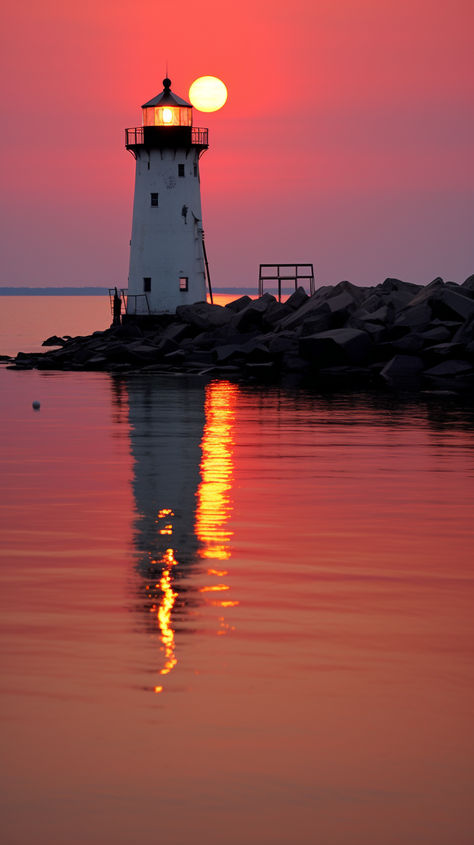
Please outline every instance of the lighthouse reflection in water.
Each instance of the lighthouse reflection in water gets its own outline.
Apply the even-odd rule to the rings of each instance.
[[[231,554],[229,520],[232,510],[233,447],[234,441],[234,409],[238,387],[228,382],[218,381],[203,385],[190,381],[185,384],[172,379],[138,376],[125,381],[129,412],[131,448],[134,465],[133,487],[136,510],[134,541],[137,557],[139,604],[146,613],[148,629],[157,639],[156,666],[152,688],[156,694],[166,690],[167,677],[179,663],[178,630],[186,624],[187,630],[204,603],[215,609],[216,635],[228,634],[234,627],[229,615],[238,604],[227,582],[226,562]]]

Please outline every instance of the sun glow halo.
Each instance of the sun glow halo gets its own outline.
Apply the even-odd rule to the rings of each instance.
[[[221,108],[225,103],[227,99],[227,89],[225,85],[219,78],[212,76],[204,76],[195,80],[190,87],[189,92],[189,99],[193,106],[200,111],[205,112],[212,112]]]

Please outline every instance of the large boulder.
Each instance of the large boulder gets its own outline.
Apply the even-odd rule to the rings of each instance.
[[[417,381],[423,369],[423,363],[420,357],[409,355],[395,355],[385,366],[381,371],[380,375],[387,383],[396,386],[411,385]]]
[[[46,339],[42,342],[42,346],[64,346],[67,341],[62,337],[56,335],[52,335]]]
[[[226,304],[224,307],[236,313],[238,313],[248,306],[252,301],[248,295],[244,295],[235,300],[232,301]]]
[[[231,310],[218,305],[212,305],[206,302],[199,302],[189,305],[182,305],[177,307],[176,312],[176,316],[183,322],[193,326],[198,329],[203,330],[223,326],[229,324],[234,317]]]
[[[356,329],[346,328],[340,328],[314,334],[306,337],[301,337],[299,343],[299,352],[301,356],[309,361],[311,365],[318,368],[336,365],[365,363],[369,358],[372,346],[369,336],[364,332]]]
[[[403,310],[395,320],[395,326],[414,328],[421,330],[429,326],[432,319],[432,312],[428,302],[422,302],[422,303],[409,306]]]
[[[327,323],[329,325],[331,312],[328,305],[318,291],[318,292],[311,297],[295,311],[289,315],[284,317],[277,325],[282,329],[294,329],[302,325],[307,321],[320,318],[323,314]]]
[[[431,377],[438,378],[454,378],[458,376],[464,376],[467,374],[472,372],[472,364],[464,360],[454,359],[448,359],[425,371],[424,375],[429,378]]]
[[[443,291],[434,295],[430,302],[434,317],[441,319],[465,321],[474,316],[474,301],[469,297],[445,287]]]
[[[292,311],[295,311],[303,305],[308,301],[309,297],[303,287],[298,287],[294,293],[288,297],[285,303]]]
[[[266,293],[256,300],[252,300],[249,304],[238,313],[232,316],[232,328],[239,332],[246,332],[253,329],[262,327],[265,315],[268,309],[276,302],[276,298],[272,294]]]

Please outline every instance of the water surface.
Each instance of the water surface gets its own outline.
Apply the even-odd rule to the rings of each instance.
[[[402,403],[366,396],[329,397],[182,377],[0,370],[2,434],[0,602],[2,634],[2,840],[6,845],[161,842],[168,843],[295,845],[397,845],[401,842],[467,845],[473,841],[473,574],[474,438],[471,411],[432,401]],[[39,413],[31,408],[33,398],[42,401]]]

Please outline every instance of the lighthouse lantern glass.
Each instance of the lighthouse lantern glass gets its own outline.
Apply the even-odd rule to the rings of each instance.
[[[173,106],[161,106],[157,107],[149,107],[143,109],[143,126],[192,126],[192,108]]]

